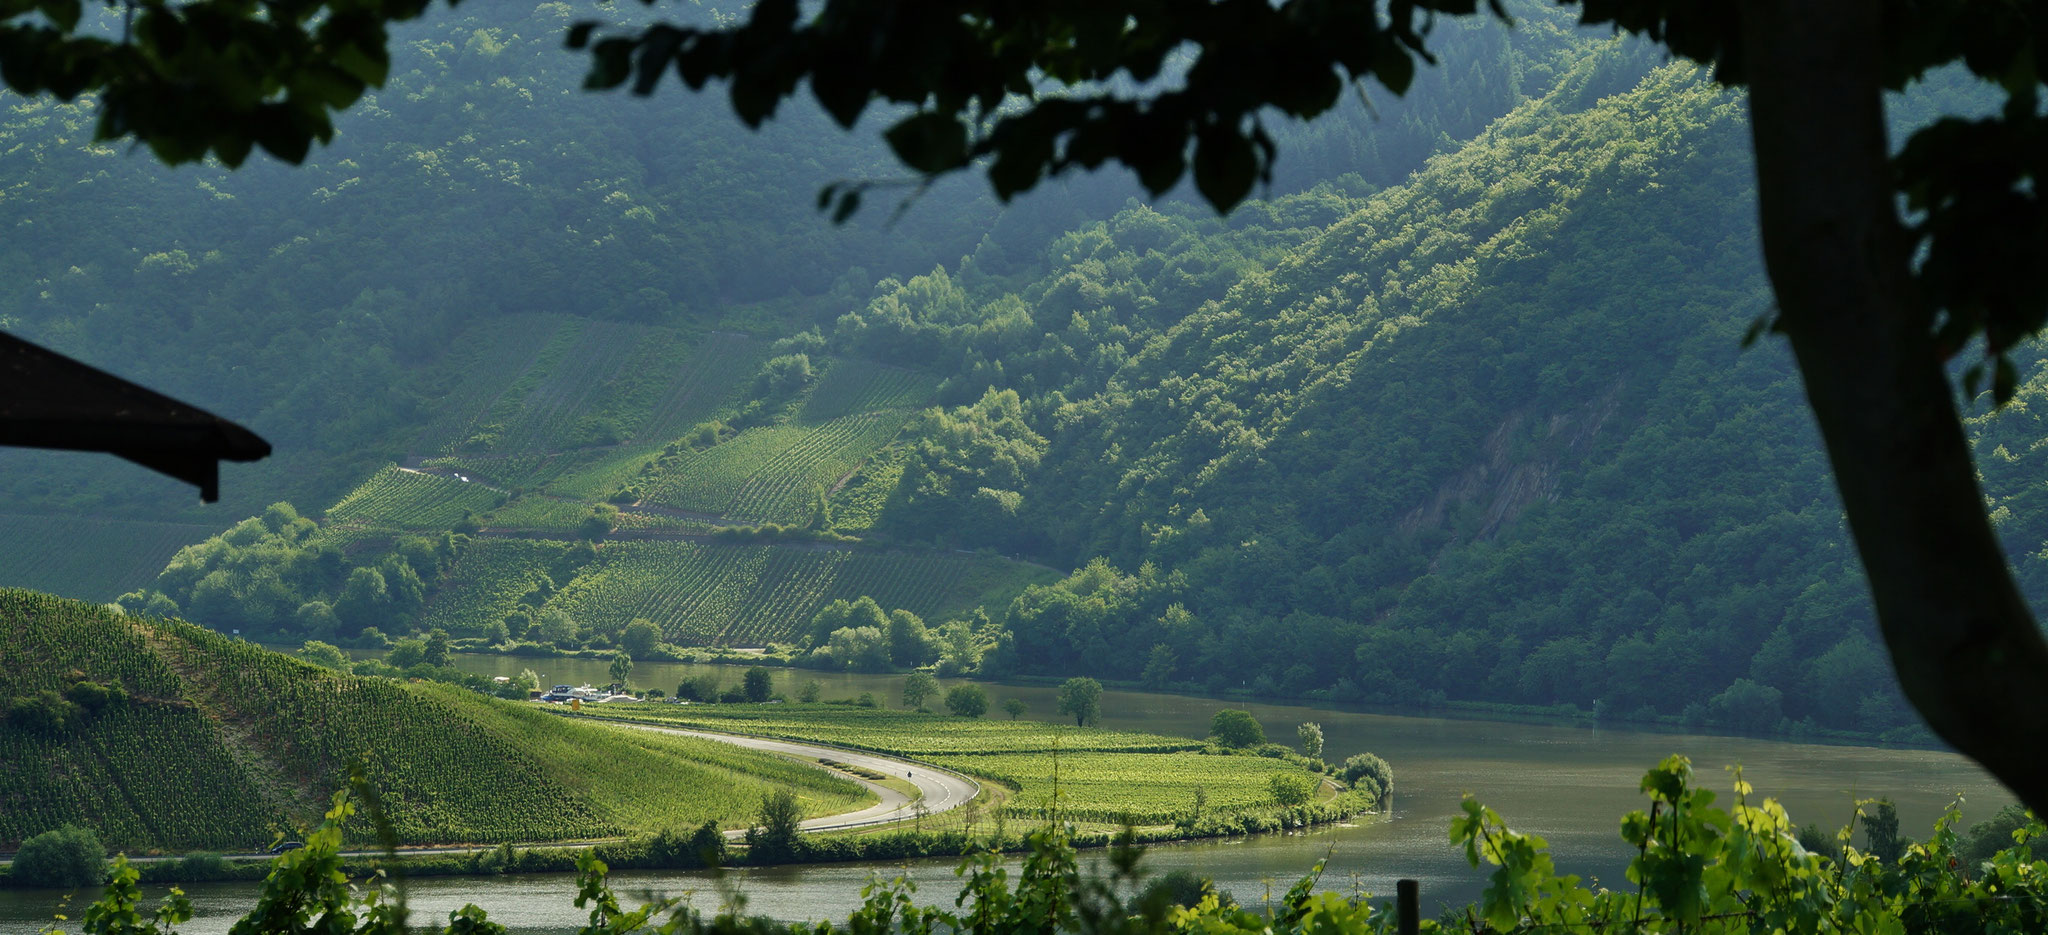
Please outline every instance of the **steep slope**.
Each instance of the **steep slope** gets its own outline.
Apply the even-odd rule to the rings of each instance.
[[[539,841],[602,836],[715,821],[743,824],[769,788],[791,788],[813,814],[845,810],[865,798],[857,786],[810,767],[725,745],[574,722],[444,685],[410,684],[338,674],[185,623],[124,617],[101,608],[27,592],[0,590],[0,711],[0,848],[68,821],[89,825],[117,848],[248,849],[316,820],[327,796],[357,763],[384,801],[398,837],[406,843]]]
[[[1769,341],[1743,352],[1740,337],[1770,301],[1758,265],[1742,103],[1686,66],[1665,66],[1617,94],[1608,91],[1633,66],[1621,48],[1582,59],[1546,94],[1395,187],[1376,192],[1327,188],[1261,205],[1221,226],[1136,209],[1056,243],[1054,271],[1012,294],[931,298],[972,278],[963,272],[907,283],[831,336],[848,347],[921,340],[961,355],[943,395],[961,406],[929,415],[916,431],[878,528],[902,536],[1029,549],[1058,563],[1091,564],[1060,585],[1026,593],[1006,615],[1024,666],[1180,684],[1403,703],[1442,699],[1548,705],[1744,728],[1890,730],[1908,723],[1869,634],[1870,615],[1825,467],[1785,354]],[[1207,293],[1195,274],[1222,266],[1244,270],[1226,293]],[[949,323],[946,305],[984,310]]]

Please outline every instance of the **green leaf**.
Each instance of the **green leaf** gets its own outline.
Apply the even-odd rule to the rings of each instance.
[[[952,115],[933,112],[920,112],[904,119],[887,130],[884,135],[893,152],[907,165],[926,175],[938,174],[965,165],[967,157],[967,127]]]

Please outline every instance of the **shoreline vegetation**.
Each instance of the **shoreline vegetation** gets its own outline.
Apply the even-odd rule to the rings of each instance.
[[[97,606],[21,591],[0,591],[0,651],[21,662],[0,673],[0,696],[15,698],[0,720],[0,847],[75,825],[96,832],[95,854],[184,852],[183,859],[148,862],[138,873],[153,881],[255,874],[218,855],[259,841],[294,839],[312,823],[304,803],[323,799],[346,777],[377,796],[392,826],[351,825],[345,831],[353,846],[479,846],[479,852],[401,858],[409,869],[426,874],[567,871],[576,852],[550,843],[599,841],[600,858],[622,867],[683,867],[696,858],[683,839],[749,829],[748,863],[893,859],[1024,848],[1023,827],[1071,819],[1083,843],[1104,844],[1128,824],[1135,840],[1160,841],[1284,830],[1344,818],[1372,808],[1392,787],[1383,763],[1363,791],[1346,791],[1326,775],[1339,769],[1263,739],[1194,739],[986,717],[987,697],[974,690],[943,699],[953,715],[838,704],[770,703],[764,669],[743,702],[715,705],[639,705],[606,718],[557,716],[563,709],[488,697],[506,688],[449,667],[442,647],[431,680],[376,662],[372,672],[342,672],[183,623],[135,618]],[[633,729],[609,720],[853,746],[973,776],[991,793],[952,810],[927,810],[918,795],[911,820],[848,833],[790,834],[764,847],[758,829],[857,810],[874,797],[832,764],[741,749],[715,740]],[[107,822],[107,790],[118,790],[129,818]],[[666,791],[677,783],[718,793],[677,797]],[[386,858],[348,859],[368,869]]]
[[[973,848],[956,870],[962,885],[953,909],[919,904],[916,885],[903,876],[871,883],[844,919],[793,922],[744,915],[744,902],[729,900],[712,916],[677,898],[659,898],[629,910],[609,885],[613,865],[595,850],[575,855],[578,909],[592,903],[588,935],[753,933],[1103,931],[1130,933],[1371,933],[1408,932],[1537,932],[1572,929],[1676,933],[1749,932],[1759,925],[1789,931],[2029,931],[2037,929],[2048,863],[2036,858],[2033,845],[2048,830],[2028,815],[1995,832],[1960,832],[1959,801],[1940,817],[1926,843],[1903,838],[1887,801],[1866,801],[1831,842],[1811,826],[1799,829],[1776,801],[1758,796],[1736,768],[1729,807],[1716,807],[1717,795],[1697,785],[1688,759],[1673,755],[1648,772],[1640,784],[1650,806],[1622,817],[1620,834],[1639,850],[1627,874],[1638,886],[1611,889],[1558,869],[1544,838],[1512,830],[1501,815],[1467,796],[1446,845],[1463,851],[1469,866],[1493,868],[1480,899],[1468,908],[1445,907],[1439,919],[1419,919],[1413,890],[1402,893],[1403,907],[1373,902],[1370,893],[1319,891],[1325,861],[1317,861],[1279,900],[1248,908],[1197,874],[1150,875],[1133,833],[1118,835],[1107,868],[1083,869],[1077,858],[1075,829],[1052,822],[1025,837],[1023,865],[1013,876],[990,848]],[[364,932],[411,930],[402,876],[372,868],[365,877],[341,854],[342,828],[358,808],[344,790],[304,847],[272,858],[251,910],[236,931],[279,928],[281,914]],[[101,896],[83,910],[86,932],[104,931],[110,919],[136,935],[165,935],[193,917],[192,901],[174,887],[153,912],[142,909],[142,870],[119,857],[75,868],[105,881]],[[446,930],[427,920],[421,930],[504,935],[505,926],[473,903],[450,913]],[[705,828],[695,838],[709,840],[699,856],[707,866],[719,864],[715,829]],[[362,804],[381,823],[374,796]],[[1851,843],[1860,829],[1865,847]]]
[[[1950,749],[1929,733],[1903,737],[1895,731],[1873,732],[1794,724],[1788,729],[1741,730],[1717,724],[1689,723],[1682,714],[1644,718],[1571,704],[1541,705],[1449,699],[1406,705],[1339,701],[1314,693],[1298,695],[1261,693],[1243,688],[1214,693],[1195,685],[1154,686],[1137,679],[1098,679],[1105,689],[1168,695],[1220,702],[1249,702],[1322,708],[1361,713],[1593,727],[1612,727],[1647,732],[1765,739],[1801,743],[1934,750]],[[805,664],[799,654],[752,648],[661,646],[632,657],[637,662],[779,668],[794,671],[838,671]],[[451,653],[519,658],[609,661],[617,657],[618,649],[567,649],[527,642],[500,647],[473,640],[451,640]],[[1058,676],[1030,674],[951,676],[994,685],[1055,686],[1065,680]],[[263,643],[268,648],[282,652],[296,652],[300,647],[285,643]],[[860,673],[879,676],[910,675],[911,671]]]

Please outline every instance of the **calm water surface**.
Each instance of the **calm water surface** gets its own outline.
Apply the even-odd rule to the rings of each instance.
[[[1274,740],[1292,742],[1297,723],[1320,722],[1331,760],[1368,750],[1386,758],[1396,770],[1396,793],[1392,819],[1293,835],[1156,847],[1145,858],[1154,873],[1184,868],[1209,876],[1245,902],[1283,891],[1318,859],[1329,856],[1323,887],[1391,895],[1395,878],[1419,878],[1426,908],[1474,899],[1482,880],[1448,844],[1447,827],[1467,792],[1504,814],[1512,826],[1547,838],[1562,870],[1620,885],[1629,854],[1618,835],[1620,816],[1643,804],[1636,787],[1644,771],[1672,752],[1690,755],[1703,784],[1726,791],[1730,782],[1722,767],[1739,763],[1760,794],[1780,799],[1796,821],[1833,829],[1848,820],[1852,797],[1888,796],[1897,802],[1904,832],[1922,838],[1945,804],[1960,793],[1967,799],[1966,822],[1984,818],[2013,800],[1980,769],[1961,757],[1945,752],[1786,743],[1761,740],[1389,715],[1285,705],[1245,704],[1154,693],[1106,691],[1102,726],[1201,737],[1215,708],[1238,705],[1252,710]],[[924,885],[920,896],[949,906],[956,887],[953,858],[902,864],[763,868],[733,872],[727,882],[747,898],[747,910],[793,921],[842,916],[873,873],[904,873]],[[476,903],[520,932],[569,931],[587,921],[572,905],[573,880],[564,874],[495,878],[431,878],[413,882],[408,895],[415,910],[437,920],[466,903]],[[547,684],[607,681],[606,662],[462,655],[457,665],[491,676],[535,668]],[[190,935],[219,935],[251,905],[254,884],[188,885],[198,916],[182,930]],[[790,692],[814,679],[827,699],[871,692],[887,703],[897,703],[902,678],[775,669],[776,690]],[[622,893],[690,894],[695,906],[716,909],[723,901],[719,885],[705,873],[625,872],[613,878]],[[0,891],[0,935],[29,935],[47,922],[59,893]],[[741,668],[643,662],[634,669],[633,684],[670,689],[683,678],[713,672],[736,684]],[[1011,696],[1030,704],[1026,718],[1054,719],[1053,687],[988,685],[994,712]]]

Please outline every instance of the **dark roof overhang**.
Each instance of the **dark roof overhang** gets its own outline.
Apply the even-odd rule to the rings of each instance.
[[[107,452],[199,487],[204,503],[218,500],[219,461],[254,461],[271,454],[270,444],[241,425],[0,331],[0,445]]]

